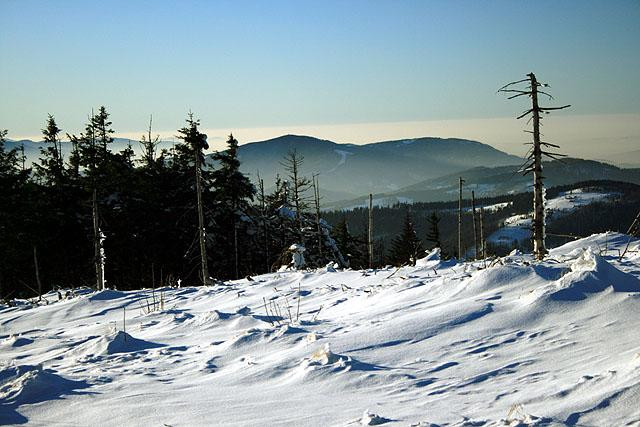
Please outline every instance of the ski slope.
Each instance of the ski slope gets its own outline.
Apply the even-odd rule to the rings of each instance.
[[[535,263],[529,255],[515,255],[491,261],[460,264],[440,260],[436,251],[413,267],[367,271],[337,271],[331,267],[316,271],[275,273],[209,287],[163,288],[164,309],[146,313],[151,290],[126,292],[78,290],[76,296],[58,301],[57,294],[48,294],[49,305],[34,306],[22,300],[17,307],[0,306],[0,424],[121,426],[125,425],[348,426],[364,425],[437,426],[539,426],[544,425],[611,426],[640,426],[640,241],[632,241],[625,259],[618,261],[618,252],[628,243],[627,235],[609,233],[591,236],[552,250],[547,260]]]

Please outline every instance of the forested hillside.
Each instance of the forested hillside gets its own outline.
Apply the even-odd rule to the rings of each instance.
[[[203,152],[207,147],[206,136],[198,130],[198,121],[189,116],[184,128],[178,130],[181,140],[171,150],[159,149],[150,129],[141,141],[145,149],[142,158],[135,158],[131,146],[115,153],[111,149],[113,131],[108,111],[103,107],[87,122],[84,133],[68,136],[73,148],[69,156],[62,156],[61,132],[52,116],[47,119],[43,133],[45,141],[40,160],[30,169],[17,149],[4,149],[7,131],[2,131],[0,142],[0,298],[13,298],[37,294],[61,286],[96,286],[96,276],[103,276],[110,288],[126,289],[183,283],[194,284],[267,272],[291,261],[286,249],[295,242],[305,244],[306,265],[311,267],[344,262],[329,233],[329,226],[311,211],[309,192],[312,182],[300,173],[301,159],[294,156],[282,160],[290,174],[273,183],[274,190],[266,195],[262,187],[256,188],[239,169],[237,140],[229,135],[226,150],[215,154],[216,169],[202,168]],[[201,174],[201,197],[197,197],[195,171]],[[201,261],[208,263],[210,279],[202,276]],[[203,227],[199,228],[198,201],[202,204]]]

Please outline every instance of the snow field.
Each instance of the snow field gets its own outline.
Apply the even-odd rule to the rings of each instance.
[[[458,264],[440,259],[436,251],[413,267],[367,271],[320,269],[316,271],[275,273],[209,287],[164,288],[165,309],[147,313],[142,307],[152,291],[80,291],[77,297],[57,302],[53,293],[46,296],[53,303],[35,307],[27,303],[0,309],[0,424],[65,425],[298,425],[420,425],[485,426],[496,425],[640,425],[640,309],[640,242],[633,241],[628,256],[619,262],[618,252],[629,240],[625,235],[610,233],[595,235],[552,250],[548,260],[537,263],[529,256],[516,254],[493,261]]]

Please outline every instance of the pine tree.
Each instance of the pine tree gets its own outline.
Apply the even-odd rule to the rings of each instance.
[[[240,277],[241,267],[240,253],[247,254],[251,247],[246,245],[250,203],[253,199],[256,191],[250,181],[240,170],[240,163],[237,156],[238,141],[230,134],[227,143],[227,149],[216,153],[212,156],[214,161],[218,162],[217,168],[211,173],[215,201],[216,245],[229,249],[221,252],[228,254],[217,259],[219,264],[218,268],[222,272],[223,276],[236,278]]]
[[[367,262],[366,241],[358,238],[350,233],[346,219],[344,216],[333,229],[333,235],[337,246],[347,263],[346,267],[356,268],[354,269],[366,268]]]
[[[198,223],[197,238],[199,242],[200,254],[201,280],[204,285],[211,284],[211,279],[209,275],[207,249],[207,237],[205,220],[204,215],[203,180],[203,169],[204,159],[203,151],[209,148],[206,135],[198,131],[199,121],[194,119],[192,113],[188,113],[187,125],[179,130],[179,138],[184,141],[183,153],[191,151],[195,172],[195,185],[197,205]],[[183,158],[182,162],[189,164]]]
[[[62,144],[59,135],[61,130],[57,125],[53,116],[49,114],[47,119],[46,128],[42,130],[44,141],[47,146],[40,149],[41,154],[40,163],[35,165],[35,175],[43,179],[46,184],[51,185],[60,184],[64,171],[64,167],[62,153]]]
[[[402,265],[406,264],[415,265],[417,258],[423,251],[422,244],[415,231],[410,213],[407,211],[405,218],[402,233],[392,241],[392,246],[389,257],[392,262],[397,265]]]
[[[303,222],[302,218],[304,213],[308,207],[308,198],[304,195],[311,185],[311,181],[302,175],[301,171],[301,167],[305,158],[294,150],[288,152],[281,164],[288,173],[291,187],[291,200],[294,208],[296,220],[298,224],[298,231],[301,241],[304,245],[303,226]]]
[[[441,219],[434,210],[427,219],[429,227],[427,235],[426,240],[433,243],[433,248],[441,248],[442,250],[442,245],[440,239],[439,223]]]

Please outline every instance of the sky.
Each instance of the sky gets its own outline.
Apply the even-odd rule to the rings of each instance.
[[[603,150],[623,152],[640,148],[640,0],[484,1],[431,0],[267,1],[62,1],[0,0],[0,128],[9,129],[9,138],[37,138],[49,112],[67,133],[80,133],[92,109],[105,104],[119,136],[139,138],[153,113],[155,130],[164,137],[172,137],[183,124],[188,110],[193,112],[218,146],[230,131],[243,143],[288,133],[307,134],[342,142],[358,143],[419,136],[457,136],[479,140],[516,154],[527,137],[515,117],[526,108],[526,99],[508,101],[495,91],[506,82],[522,79],[527,72],[535,72],[539,80],[550,83],[555,100],[547,105],[573,105],[547,119],[548,140],[561,144],[571,154],[597,158]]]

